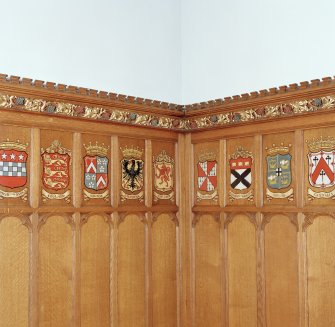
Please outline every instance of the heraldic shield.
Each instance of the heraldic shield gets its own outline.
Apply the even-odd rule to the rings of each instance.
[[[290,186],[292,180],[291,169],[291,158],[292,158],[290,154],[277,154],[272,156],[267,156],[266,161],[267,159],[267,184],[269,188],[276,189],[281,189],[286,188]]]
[[[50,147],[45,150],[45,152],[42,148],[42,154],[43,172],[42,177],[43,185],[48,189],[54,190],[56,191],[60,190],[65,189],[69,186],[70,176],[70,163],[71,159],[70,155],[66,149],[61,147],[60,141],[55,140]]]
[[[155,161],[154,162],[154,171],[155,169],[154,183],[155,189],[162,192],[167,192],[172,190],[173,188],[173,176],[174,162],[172,158],[166,154],[167,153],[163,150],[157,157]]]
[[[309,182],[313,187],[320,188],[324,188],[332,186],[335,184],[335,174],[334,170],[335,160],[335,153],[332,151],[320,151],[318,152],[314,152],[308,153],[309,167]]]
[[[207,161],[199,162],[197,163],[198,175],[198,186],[199,190],[207,192],[213,191],[216,189],[217,185],[217,162],[215,161],[209,161],[205,160]]]
[[[108,186],[108,158],[99,156],[84,156],[85,168],[85,188],[92,189],[97,191],[106,189]]]
[[[250,157],[245,158],[239,157],[235,158],[237,159],[230,159],[229,163],[230,163],[231,174],[230,178],[231,186],[233,189],[242,190],[247,189],[251,186],[252,180],[251,174],[252,158]]]
[[[136,148],[126,148],[121,150],[124,156],[123,160],[121,161],[122,171],[122,175],[121,184],[123,188],[128,191],[133,192],[140,191],[143,186],[143,178],[144,162],[140,158],[142,157],[143,151]]]
[[[25,185],[27,181],[27,169],[26,165],[28,154],[22,148],[27,146],[17,143],[5,142],[1,144],[0,151],[0,185],[6,187],[14,189]]]

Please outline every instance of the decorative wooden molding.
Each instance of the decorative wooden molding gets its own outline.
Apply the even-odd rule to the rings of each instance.
[[[80,216],[80,227],[81,227],[88,222],[89,218],[93,216],[98,216],[103,218],[105,222],[109,224],[113,224],[113,222],[111,218],[111,216],[106,213],[102,212],[97,213],[95,212],[91,212]]]
[[[13,218],[17,218],[21,221],[23,225],[27,227],[29,231],[32,231],[32,224],[29,215],[17,214],[12,214],[14,215],[8,214],[1,214],[0,217],[0,223],[1,223],[3,219],[13,217]]]
[[[156,101],[93,90],[40,81],[33,81],[29,79],[0,74],[0,109],[20,111],[43,114],[49,116],[71,117],[77,119],[85,119],[106,122],[186,132],[249,123],[257,121],[264,121],[331,110],[335,110],[335,79],[328,77],[320,81],[315,79],[310,83],[292,84],[287,87],[272,88],[268,91],[264,90],[223,99],[219,99],[198,104],[183,106]],[[198,109],[202,109],[201,113]]]
[[[179,220],[176,213],[174,212],[154,212],[152,215],[152,225],[156,222],[161,215],[165,214],[169,216],[172,222],[174,222],[176,226],[179,226]]]
[[[38,219],[38,225],[37,227],[39,231],[44,224],[45,224],[48,219],[48,218],[53,217],[55,216],[64,218],[65,222],[65,223],[69,224],[72,230],[76,229],[75,228],[75,222],[73,217],[71,214],[63,213],[45,213],[47,214],[40,215]]]
[[[299,231],[299,227],[297,215],[296,213],[279,213],[271,212],[273,213],[266,212],[268,213],[263,213],[263,217],[260,228],[262,229],[260,230],[265,230],[266,225],[270,222],[273,217],[276,216],[281,215],[286,217],[289,218],[290,222],[296,227],[297,232]]]
[[[195,212],[192,221],[192,226],[193,228],[196,227],[197,223],[199,222],[201,217],[205,215],[209,215],[210,216],[219,224],[221,224],[220,213],[221,212],[197,212],[196,214]]]
[[[247,216],[252,224],[257,228],[256,216],[256,212],[248,212],[238,211],[236,212],[230,212],[226,214],[226,217],[224,221],[224,229],[227,229],[229,224],[230,224],[237,215],[242,215]]]
[[[124,223],[125,218],[130,215],[134,215],[138,217],[142,223],[147,224],[147,220],[146,216],[144,212],[120,212],[118,218],[117,222],[117,226],[119,226],[123,221]]]
[[[313,224],[314,220],[320,216],[327,216],[335,220],[335,213],[333,212],[315,212],[313,213],[304,213],[305,218],[302,226],[302,230],[305,231],[306,231],[309,226]]]

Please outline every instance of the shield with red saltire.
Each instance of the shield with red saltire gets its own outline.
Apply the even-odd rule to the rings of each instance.
[[[27,169],[26,165],[28,154],[23,151],[19,151],[11,149],[0,149],[0,185],[10,188],[16,188],[21,187],[25,185],[27,181]]]
[[[312,152],[308,153],[309,167],[309,182],[313,187],[320,188],[324,188],[332,186],[335,184],[335,151],[322,151],[317,152]]]
[[[70,162],[71,158],[69,154],[63,154],[55,152],[56,153],[43,152],[42,157],[43,168],[42,181],[44,186],[49,189],[58,191],[59,190],[65,189],[69,186],[70,176]]]
[[[200,191],[210,192],[215,190],[217,186],[217,162],[215,161],[205,161],[203,162],[198,162],[197,166],[198,174],[198,187]]]
[[[92,189],[97,191],[106,189],[108,186],[108,158],[100,156],[84,156],[85,168],[85,188]]]

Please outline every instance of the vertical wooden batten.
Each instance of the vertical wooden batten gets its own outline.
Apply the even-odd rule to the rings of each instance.
[[[37,128],[31,128],[31,138],[30,147],[31,151],[30,158],[30,170],[31,168],[30,177],[30,203],[31,207],[35,209],[39,207],[40,193],[40,160],[41,162],[40,153],[40,130]]]

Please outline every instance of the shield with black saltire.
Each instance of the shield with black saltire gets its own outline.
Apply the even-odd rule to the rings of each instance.
[[[231,174],[230,177],[231,186],[233,189],[240,190],[248,189],[251,186],[252,180],[251,168],[252,164],[252,158],[250,157],[245,158],[241,157],[237,157],[236,159],[230,159],[229,161]]]

